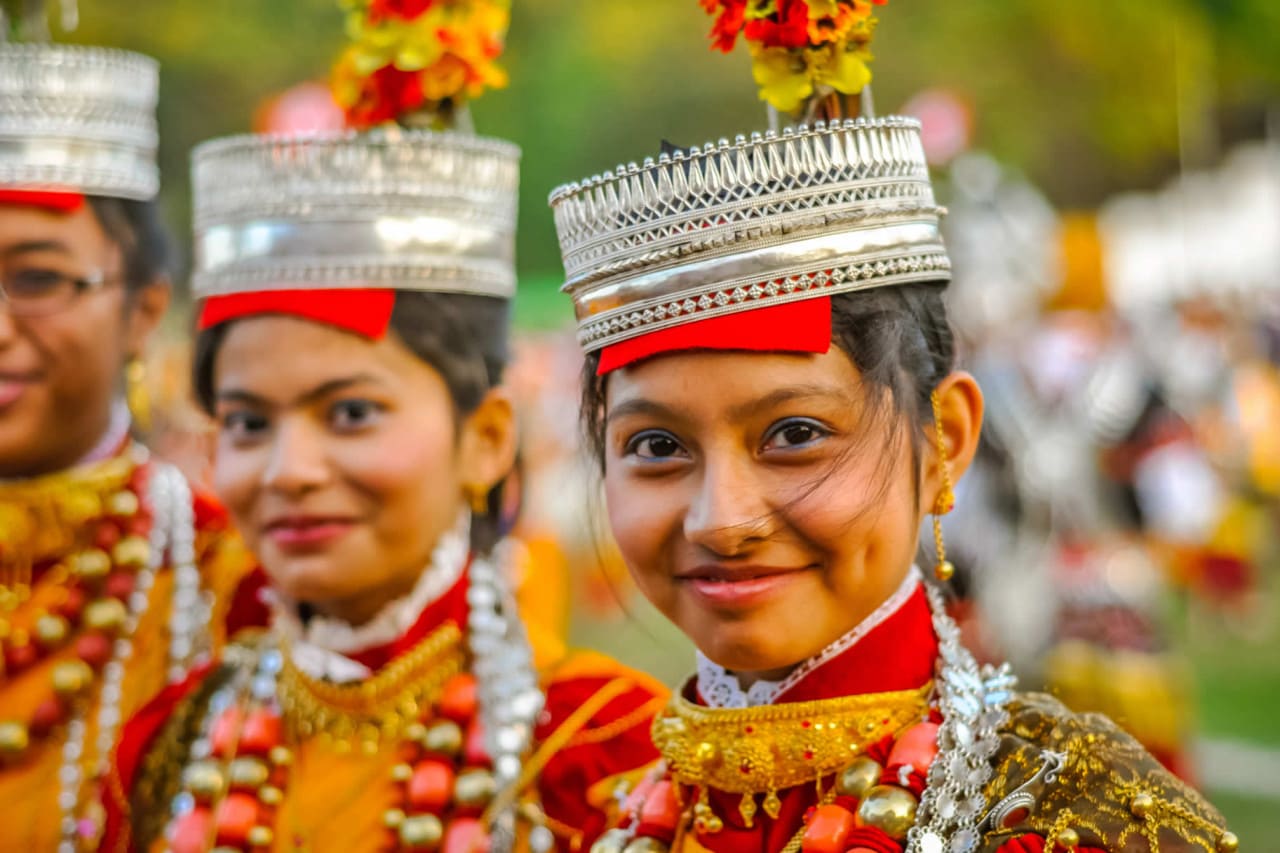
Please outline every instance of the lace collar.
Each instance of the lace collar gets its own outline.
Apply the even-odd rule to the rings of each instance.
[[[736,676],[698,651],[696,686],[697,692],[708,707],[725,709],[751,707],[772,704],[782,695],[819,667],[851,649],[871,631],[900,609],[909,599],[921,582],[920,571],[913,566],[895,592],[853,629],[830,644],[815,656],[802,663],[784,679],[777,681],[757,681],[744,691]]]
[[[299,670],[311,677],[338,683],[348,683],[370,677],[373,673],[367,666],[350,658],[350,654],[393,642],[409,630],[425,608],[456,584],[467,564],[469,555],[470,515],[464,512],[455,528],[441,536],[429,562],[410,593],[387,604],[367,623],[357,626],[324,615],[315,615],[304,623],[300,617],[298,604],[267,589],[273,612],[273,627],[290,643],[292,660]]]

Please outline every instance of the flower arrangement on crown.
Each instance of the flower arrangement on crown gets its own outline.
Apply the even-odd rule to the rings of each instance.
[[[334,97],[345,113],[348,126],[363,130],[390,122],[417,127],[452,127],[458,120],[461,107],[488,89],[505,87],[508,77],[499,63],[510,18],[510,0],[339,0],[348,11],[347,28],[351,40],[332,72]]]
[[[872,14],[874,5],[884,5],[888,0],[699,0],[705,11],[716,18],[710,34],[713,48],[727,53],[732,51],[740,35],[748,45],[760,98],[779,111],[805,120],[842,118],[857,111],[849,106],[851,97],[859,95],[871,80],[869,46],[876,21]]]

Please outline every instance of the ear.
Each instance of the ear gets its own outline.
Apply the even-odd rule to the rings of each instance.
[[[967,372],[955,371],[936,386],[938,419],[927,422],[925,429],[923,482],[920,495],[922,515],[933,512],[939,494],[948,478],[953,487],[959,482],[972,462],[978,448],[984,409],[984,401],[981,389],[975,379]],[[944,478],[940,462],[945,465],[948,477]]]
[[[506,389],[500,387],[489,390],[477,408],[467,416],[462,426],[460,444],[460,469],[463,486],[483,486],[487,492],[507,476],[514,467],[517,447],[516,419],[511,398]]]
[[[132,292],[126,304],[126,353],[129,358],[140,357],[145,350],[147,342],[163,318],[169,306],[172,292],[171,284],[167,278],[160,278]]]

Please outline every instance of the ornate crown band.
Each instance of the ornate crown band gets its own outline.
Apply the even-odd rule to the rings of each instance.
[[[940,209],[934,199],[916,120],[899,117],[834,122],[718,142],[618,168],[615,172],[558,188],[551,195],[567,278],[564,290],[574,298],[581,344],[589,351],[667,327],[757,307],[860,289],[918,281],[948,282],[951,268],[939,232]]]
[[[0,44],[0,185],[32,190],[72,190],[85,194],[144,200],[154,197],[160,185],[155,159],[157,139],[155,112],[158,93],[158,67],[155,61],[139,54],[104,48],[40,44]]]
[[[385,131],[298,136],[237,136],[205,143],[192,154],[195,207],[195,267],[192,284],[197,298],[269,290],[376,287],[478,294],[509,298],[515,291],[514,255],[519,149],[511,143],[464,134],[392,129]]]

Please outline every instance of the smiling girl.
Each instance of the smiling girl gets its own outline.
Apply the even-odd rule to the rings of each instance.
[[[893,117],[830,121],[677,151],[558,189],[550,196],[587,359],[582,415],[603,475],[611,528],[638,588],[698,646],[697,672],[653,724],[662,761],[624,798],[616,824],[594,853],[689,851],[777,853],[1040,853],[1044,851],[1232,851],[1237,843],[1215,811],[1103,717],[1074,715],[1048,696],[1015,693],[1008,668],[978,668],[947,613],[945,581],[952,575],[939,525],[978,446],[984,400],[975,379],[959,369],[942,295],[950,274],[917,121]],[[921,524],[934,515],[935,579],[926,581],[915,565]]]
[[[139,437],[145,430],[143,361],[148,340],[168,307],[167,242],[155,200],[159,179],[155,162],[157,67],[148,57],[104,48],[8,43],[0,45],[0,797],[8,818],[0,823],[0,850],[72,851],[94,847],[102,829],[97,782],[123,719],[222,640],[220,598],[252,566],[218,506],[194,491],[177,468],[154,459]],[[41,3],[28,4],[24,28],[43,26]]]

